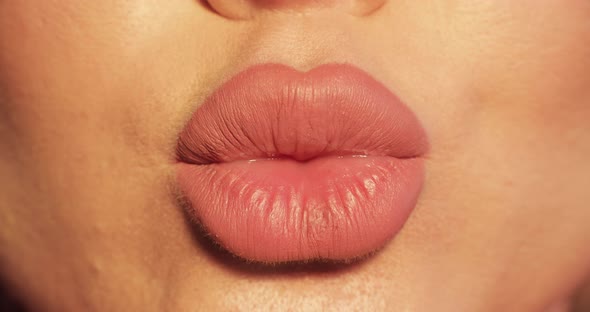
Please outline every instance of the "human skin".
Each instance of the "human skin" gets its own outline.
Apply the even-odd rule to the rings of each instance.
[[[590,2],[585,0],[407,1],[243,1],[131,0],[89,1],[70,0],[0,1],[0,275],[11,290],[34,311],[243,311],[262,310],[473,311],[541,311],[570,300],[587,283],[590,272],[590,161]],[[394,91],[416,114],[429,134],[431,148],[426,160],[426,182],[417,206],[400,233],[385,248],[363,262],[338,268],[324,267],[259,268],[216,254],[202,243],[179,203],[176,182],[175,150],[178,133],[204,98],[229,77],[256,63],[282,63],[304,71],[325,63],[351,63],[363,69]]]

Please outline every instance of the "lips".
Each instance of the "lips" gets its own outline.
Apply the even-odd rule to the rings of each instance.
[[[265,64],[252,67],[236,75],[211,94],[194,113],[179,137],[177,152],[179,161],[177,174],[180,187],[190,204],[189,213],[202,224],[217,242],[234,254],[250,261],[269,262],[284,262],[315,259],[344,260],[358,258],[381,248],[401,229],[415,205],[423,184],[424,172],[422,156],[429,150],[427,136],[415,115],[388,89],[365,72],[350,65],[324,65],[304,73],[283,65]]]

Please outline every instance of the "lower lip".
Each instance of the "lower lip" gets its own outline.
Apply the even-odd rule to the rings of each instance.
[[[385,156],[326,156],[303,162],[287,159],[267,159],[198,165],[179,163],[178,177],[181,189],[187,196],[195,215],[220,244],[238,256],[249,260],[269,263],[294,261],[305,259],[345,260],[358,258],[379,249],[401,229],[415,205],[423,183],[424,173],[422,158],[397,158]]]

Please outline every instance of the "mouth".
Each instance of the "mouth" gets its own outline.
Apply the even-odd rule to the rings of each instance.
[[[212,93],[195,112],[179,136],[177,149],[178,163],[177,179],[189,205],[189,214],[203,226],[220,245],[235,255],[250,261],[270,263],[317,260],[345,261],[362,257],[382,247],[400,231],[417,202],[424,180],[423,156],[428,150],[428,140],[424,129],[413,112],[388,89],[365,72],[351,65],[339,64],[323,65],[304,73],[284,65],[264,64],[251,67],[233,77]]]

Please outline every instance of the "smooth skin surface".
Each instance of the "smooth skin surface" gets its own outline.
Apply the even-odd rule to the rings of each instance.
[[[63,0],[0,0],[0,277],[34,311],[225,311],[279,310],[292,311],[532,311],[567,311],[567,303],[588,280],[590,272],[590,121],[590,2],[586,0],[309,1],[217,0],[208,3],[190,0],[119,0],[97,1]],[[400,233],[386,248],[365,262],[339,270],[255,270],[219,260],[196,239],[177,199],[174,165],[174,150],[178,133],[204,97],[232,75],[255,63],[280,62],[305,71],[324,63],[347,62],[363,68],[399,95],[416,113],[428,131],[432,148],[428,156],[426,185],[416,209]]]

